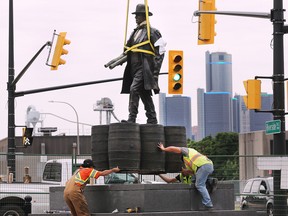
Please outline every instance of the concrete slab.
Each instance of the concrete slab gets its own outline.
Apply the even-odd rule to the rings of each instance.
[[[88,203],[90,212],[93,213],[110,213],[117,208],[120,212],[124,212],[128,208],[140,207],[141,212],[166,212],[189,211],[196,211],[202,208],[201,197],[194,185],[176,184],[134,184],[128,185],[122,184],[124,185],[91,185],[86,187],[84,192]],[[223,184],[219,183],[216,192],[211,195],[214,206],[214,210],[234,210],[234,184]],[[69,210],[63,199],[63,193],[64,187],[50,187],[50,209],[62,211]]]
[[[186,211],[166,212],[154,212],[134,213],[94,213],[90,215],[93,216],[111,216],[109,215],[125,216],[129,215],[130,216],[181,216],[208,216],[206,215],[213,216],[263,216],[266,214],[259,214],[258,212],[254,211],[241,211],[223,210],[225,211],[219,210],[208,211]],[[49,215],[58,216],[72,216],[68,213],[55,213],[51,214],[34,214],[29,216],[45,216]]]

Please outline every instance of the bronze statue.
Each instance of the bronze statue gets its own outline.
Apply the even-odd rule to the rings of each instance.
[[[147,122],[149,124],[156,124],[158,123],[154,104],[152,98],[152,89],[155,94],[158,94],[160,90],[158,84],[158,77],[164,57],[166,43],[164,41],[160,33],[157,29],[150,26],[146,19],[146,12],[144,4],[138,4],[136,7],[136,11],[134,12],[137,25],[128,40],[123,54],[107,63],[105,67],[112,69],[116,66],[122,64],[127,61],[124,73],[121,93],[130,94],[129,101],[129,113],[128,120],[122,120],[122,122],[135,123],[138,112],[139,101],[140,97],[144,105],[144,109],[146,110]],[[147,6],[149,16],[153,15]],[[150,34],[148,38],[148,33]]]

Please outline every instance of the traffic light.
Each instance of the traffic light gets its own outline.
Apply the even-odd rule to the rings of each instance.
[[[244,102],[248,110],[249,109],[254,109],[260,110],[261,108],[261,81],[259,80],[247,80],[243,82],[247,95],[245,96],[243,96]]]
[[[25,127],[26,128],[22,128],[23,135],[22,138],[23,138],[22,143],[24,147],[31,146],[33,141],[33,128],[29,128]]]
[[[168,93],[171,94],[182,94],[183,92],[183,51],[177,50],[170,50],[169,53],[169,60],[168,79]]]
[[[199,14],[198,31],[198,45],[209,44],[213,44],[214,42],[214,36],[216,35],[215,30],[215,22],[216,24],[215,18],[215,14],[207,14],[201,13]],[[199,0],[199,11],[214,11],[216,10],[215,5],[215,0]]]
[[[65,38],[67,33],[65,32],[60,32],[58,36],[58,37],[54,51],[54,53],[51,65],[51,70],[57,70],[59,65],[65,64],[66,62],[65,60],[61,59],[61,56],[65,54],[68,54],[68,51],[63,48],[63,46],[71,43],[71,41]]]

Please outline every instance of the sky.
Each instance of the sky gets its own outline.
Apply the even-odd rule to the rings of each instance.
[[[19,81],[16,86],[16,92],[63,85],[117,78],[122,78],[125,64],[111,70],[104,68],[104,64],[122,53],[124,44],[127,7],[127,0],[87,0],[83,1],[69,0],[13,0],[14,16],[14,58],[15,78],[43,45],[52,39],[53,32],[67,32],[67,37],[72,43],[65,48],[70,52],[64,58],[67,64],[59,66],[58,71],[51,71],[50,67],[46,65],[49,49],[45,48]],[[198,26],[197,22],[198,18],[193,16],[194,11],[198,9],[198,0],[148,0],[150,11],[154,14],[150,18],[151,26],[158,28],[167,44],[166,48],[167,52],[160,72],[168,72],[168,50],[184,50],[184,89],[183,96],[191,96],[192,106],[192,126],[197,125],[197,88],[205,88],[205,52],[226,52],[232,55],[233,90],[234,94],[245,95],[243,81],[258,76],[271,76],[273,72],[273,51],[271,47],[273,28],[272,22],[268,19],[233,16],[216,15],[217,24],[215,26],[216,35],[214,44],[197,46]],[[25,125],[27,107],[33,105],[41,114],[41,121],[35,126],[52,127],[58,127],[57,133],[76,134],[76,113],[79,117],[80,127],[80,135],[89,135],[92,128],[88,125],[100,125],[100,113],[93,110],[93,105],[102,98],[107,97],[111,99],[114,106],[114,112],[118,119],[128,119],[128,95],[120,94],[122,81],[112,82],[26,95],[15,99],[15,125],[20,126]],[[8,61],[8,47],[9,1],[0,0],[0,7],[0,106],[0,139],[7,137],[8,107],[7,103]],[[273,6],[273,0],[216,0],[217,11],[260,12],[270,13]],[[127,38],[136,25],[134,13],[137,3],[145,3],[141,0],[130,0],[128,19]],[[161,92],[168,94],[167,75],[161,75],[159,81]],[[262,80],[262,92],[273,93],[271,80]],[[145,110],[140,102],[137,123],[146,123]],[[153,97],[157,112],[159,108],[158,95]],[[77,113],[68,104],[58,103],[50,103],[51,100],[66,102],[73,106]],[[284,35],[284,50],[288,50],[287,35]],[[21,136],[21,127],[16,127],[16,135]],[[288,1],[283,0],[284,9],[288,8]],[[285,61],[286,68],[288,61],[286,56]],[[112,123],[117,121],[112,117]],[[287,11],[284,15],[287,20]]]

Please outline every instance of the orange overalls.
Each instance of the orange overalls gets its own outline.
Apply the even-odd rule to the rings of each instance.
[[[85,196],[83,195],[83,191],[87,183],[90,179],[90,178],[94,178],[97,179],[100,175],[100,173],[96,170],[92,168],[80,168],[80,169],[76,171],[74,175],[69,179],[66,185],[64,192],[64,199],[68,206],[71,211],[72,216],[90,216],[90,215],[87,202]]]

